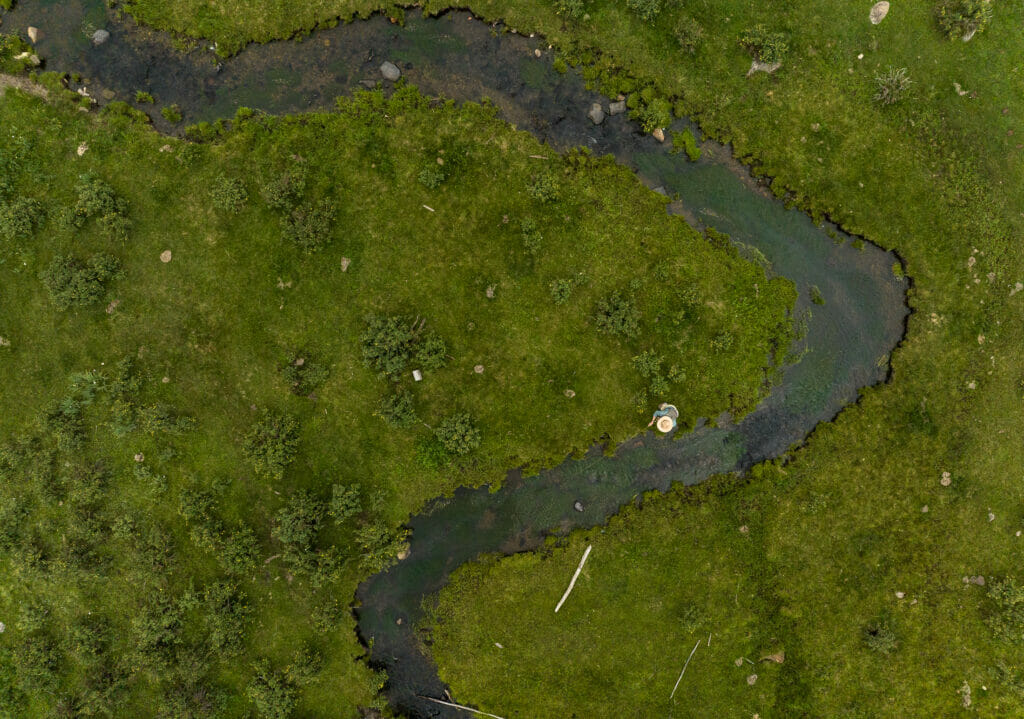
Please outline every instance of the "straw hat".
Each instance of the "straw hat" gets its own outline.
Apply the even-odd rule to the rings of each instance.
[[[672,418],[668,416],[661,416],[657,421],[656,425],[657,429],[663,433],[666,433],[672,430],[674,426],[674,422]]]

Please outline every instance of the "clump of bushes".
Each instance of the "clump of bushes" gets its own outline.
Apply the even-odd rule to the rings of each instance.
[[[975,34],[982,31],[992,19],[993,10],[991,0],[942,0],[935,6],[935,16],[942,31],[950,40],[959,38],[967,41]]]
[[[335,484],[332,488],[332,495],[327,512],[334,520],[336,524],[343,524],[362,513],[362,504],[360,487],[356,484]]]
[[[135,92],[135,102],[138,104],[153,104],[155,100],[152,94],[145,91],[140,90]]]
[[[443,420],[435,431],[435,435],[447,452],[456,455],[465,455],[479,447],[481,439],[480,432],[468,413],[459,413],[448,417]]]
[[[787,36],[783,33],[770,31],[762,24],[758,24],[741,34],[740,43],[758,61],[769,65],[782,62],[789,50]]]
[[[447,363],[447,347],[443,339],[433,331],[423,332],[421,323],[402,315],[390,316],[369,315],[366,320],[366,327],[361,337],[361,341],[364,364],[384,376],[396,376],[406,368],[413,355],[424,369],[440,369]]]
[[[73,209],[72,224],[80,229],[91,217],[96,217],[101,228],[111,237],[117,239],[126,239],[131,224],[127,217],[128,201],[118,196],[109,185],[92,174],[88,173],[80,176],[76,186],[76,203]]]
[[[94,254],[85,262],[69,255],[56,257],[40,275],[43,282],[52,301],[60,310],[91,305],[102,299],[108,282],[120,275],[120,264],[116,258],[103,254]]]
[[[280,212],[289,211],[297,205],[300,200],[305,189],[307,172],[305,166],[301,164],[296,164],[286,171],[274,176],[263,185],[261,192],[262,196],[270,209]]]
[[[265,659],[254,666],[254,674],[246,689],[246,696],[254,706],[259,716],[263,719],[288,719],[295,707],[297,700],[297,690],[295,686],[283,672],[272,669]]]
[[[216,209],[231,213],[237,213],[244,205],[248,198],[248,193],[243,183],[239,179],[229,177],[221,173],[213,182],[210,189],[211,202]]]
[[[542,245],[543,237],[539,230],[536,222],[531,218],[527,218],[522,221],[521,226],[524,247],[528,255],[535,257],[540,251]]]
[[[987,619],[988,624],[997,638],[1006,642],[1016,644],[1024,643],[1024,587],[1018,586],[1014,578],[1008,578],[992,583],[988,591],[988,597],[992,601],[994,610]]]
[[[560,188],[559,184],[553,175],[549,173],[543,173],[534,177],[527,188],[527,192],[530,197],[542,203],[552,203],[557,201],[559,197]]]
[[[626,0],[627,7],[641,19],[645,22],[652,22],[662,10],[662,0]]]
[[[265,410],[262,417],[250,430],[243,441],[243,452],[253,465],[257,474],[273,480],[280,480],[283,476],[285,468],[294,458],[297,451],[299,426],[297,420],[290,415],[272,413]]]
[[[412,425],[417,421],[417,417],[410,394],[402,391],[397,391],[382,398],[375,413],[389,426],[398,429],[406,428]]]
[[[645,132],[652,132],[657,129],[666,127],[672,122],[672,107],[668,100],[657,96],[653,87],[647,87],[639,92],[630,95],[627,102],[631,110],[630,117],[638,122]]]
[[[311,358],[303,351],[295,354],[281,369],[282,376],[288,385],[291,392],[299,396],[309,396],[319,388],[327,379],[330,373],[329,367]]]
[[[44,216],[44,209],[38,201],[30,198],[18,198],[8,203],[0,203],[0,239],[11,242],[18,240],[26,240],[30,238],[42,223]]]
[[[183,117],[180,108],[177,104],[171,104],[173,105],[166,106],[161,109],[161,115],[170,123],[175,124],[180,123]]]
[[[598,303],[594,318],[598,330],[612,335],[630,338],[636,337],[639,333],[639,323],[641,315],[631,300],[625,297],[620,292],[615,291],[607,298]]]
[[[313,253],[330,243],[332,226],[336,215],[336,208],[332,202],[326,199],[322,199],[316,203],[306,202],[294,208],[281,220],[282,238],[287,242],[291,242],[307,252]]]
[[[886,72],[875,77],[877,89],[874,99],[883,105],[891,105],[896,103],[901,99],[912,84],[912,80],[908,77],[906,68],[897,68],[889,67]]]

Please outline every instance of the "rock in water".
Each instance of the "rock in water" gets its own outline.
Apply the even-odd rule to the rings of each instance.
[[[870,12],[870,22],[874,25],[879,24],[886,16],[890,8],[890,2],[883,0],[873,5]]]
[[[659,142],[664,142],[666,137],[663,128],[657,128],[652,132],[652,136]]]
[[[584,505],[579,500],[575,501],[573,507],[575,511],[579,512],[583,512],[584,510]]]
[[[613,116],[620,114],[625,113],[627,108],[625,100],[610,103],[609,108],[609,114]]]
[[[587,115],[595,125],[600,125],[605,118],[605,114],[600,104],[598,103],[593,103]]]
[[[389,61],[385,61],[380,66],[380,72],[385,79],[392,82],[397,81],[401,75],[400,69],[393,63]]]
[[[103,29],[98,29],[92,34],[91,39],[94,46],[99,46],[106,42],[109,38],[110,34],[107,30]]]
[[[33,26],[29,26],[26,31],[28,36],[30,40],[33,44],[37,43],[38,39],[40,35],[38,28]]]

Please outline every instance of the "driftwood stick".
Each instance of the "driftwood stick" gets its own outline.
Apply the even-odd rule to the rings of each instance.
[[[673,698],[676,691],[690,661],[696,650],[700,644],[700,640],[698,640],[691,651],[691,652],[683,667],[670,695],[670,700]]]
[[[554,611],[557,613],[572,591],[576,582],[591,551],[593,545],[588,545],[578,566],[570,582],[568,587],[558,603]]]
[[[490,717],[494,719],[503,719],[503,717],[493,714],[474,709],[470,707],[459,704],[421,695],[416,695],[420,698],[428,701],[474,713],[480,715]]]

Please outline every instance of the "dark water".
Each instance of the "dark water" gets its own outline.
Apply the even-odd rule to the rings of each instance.
[[[577,74],[558,75],[542,40],[501,33],[461,12],[434,19],[411,17],[403,29],[381,17],[316,33],[306,40],[251,47],[232,60],[222,61],[204,43],[186,52],[175,48],[169,38],[110,18],[100,2],[24,2],[4,19],[3,31],[22,30],[31,23],[43,31],[37,47],[51,69],[82,73],[82,84],[97,100],[130,99],[138,89],[155,95],[157,106],[146,106],[160,130],[174,131],[157,113],[161,105],[178,103],[188,123],[232,116],[239,105],[282,114],[330,107],[335,97],[380,80],[379,64],[387,58],[402,67],[403,76],[426,92],[463,100],[491,99],[506,119],[562,150],[579,145],[614,155],[650,185],[682,198],[669,207],[697,225],[710,225],[763,254],[773,273],[792,279],[802,291],[796,312],[808,320],[802,360],[785,370],[781,384],[743,421],[703,427],[673,442],[647,434],[629,443],[609,458],[597,452],[524,481],[512,472],[500,491],[460,489],[450,498],[437,500],[411,519],[411,555],[388,571],[371,577],[359,587],[359,631],[373,647],[371,661],[389,671],[387,694],[395,709],[413,716],[467,716],[419,698],[443,696],[444,686],[413,632],[425,598],[441,589],[454,569],[484,552],[517,552],[537,547],[545,534],[598,525],[643,491],[668,488],[673,482],[697,483],[715,473],[744,471],[759,461],[780,455],[857,397],[857,389],[885,379],[889,353],[903,336],[906,282],[891,273],[896,257],[870,245],[857,250],[845,235],[814,224],[810,218],[771,199],[722,146],[703,142],[704,157],[694,164],[672,154],[620,114],[595,127],[584,115],[592,102],[608,100],[586,91]],[[88,38],[100,26],[112,32],[107,43],[95,48]],[[810,302],[810,286],[818,287],[825,305]],[[577,499],[585,505],[582,513],[572,509]]]

